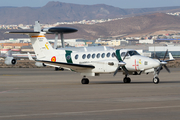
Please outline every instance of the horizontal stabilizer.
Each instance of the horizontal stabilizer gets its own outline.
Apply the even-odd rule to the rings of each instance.
[[[5,34],[39,34],[41,32],[28,31],[9,31],[5,32]]]

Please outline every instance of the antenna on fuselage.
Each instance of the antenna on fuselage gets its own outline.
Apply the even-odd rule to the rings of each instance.
[[[40,27],[39,21],[35,21],[34,30],[34,32],[41,32],[41,25]]]

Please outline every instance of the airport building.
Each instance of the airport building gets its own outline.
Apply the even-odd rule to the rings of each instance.
[[[168,45],[166,46],[153,46],[149,47],[149,52],[153,53],[152,54],[152,58],[153,57],[155,53],[156,54],[158,55],[156,56],[163,57],[166,51],[167,50],[172,53],[173,57],[180,57],[180,45]]]

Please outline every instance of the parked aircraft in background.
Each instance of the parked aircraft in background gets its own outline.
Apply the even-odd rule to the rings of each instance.
[[[75,50],[77,49],[71,50],[66,48],[58,49],[53,49],[52,47],[47,40],[45,36],[45,34],[49,34],[49,32],[53,32],[56,33],[65,31],[68,32],[72,30],[73,30],[73,28],[55,27],[47,29],[46,29],[29,32],[23,31],[21,31],[13,32],[9,31],[5,33],[12,34],[24,34],[29,35],[34,50],[37,58],[36,62],[40,62],[45,64],[58,66],[62,68],[81,73],[83,77],[81,81],[82,84],[88,84],[90,80],[86,77],[89,76],[98,76],[101,74],[114,73],[114,77],[115,76],[117,72],[121,72],[125,75],[124,80],[123,78],[124,83],[130,83],[131,81],[130,77],[127,76],[132,75],[140,75],[143,73],[154,73],[153,81],[155,84],[159,83],[159,79],[158,76],[163,67],[169,72],[170,72],[166,65],[168,61],[173,61],[174,59],[171,54],[170,52],[169,54],[170,58],[169,60],[165,60],[168,52],[167,50],[163,59],[164,60],[156,59],[152,59],[148,57],[142,56],[135,50],[129,49],[117,49],[117,50],[105,47],[95,47],[91,49],[87,47],[81,48],[83,50]]]

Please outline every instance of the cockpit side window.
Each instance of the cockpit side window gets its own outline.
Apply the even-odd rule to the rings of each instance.
[[[121,55],[121,57],[124,57],[126,53],[124,52],[122,52]]]

